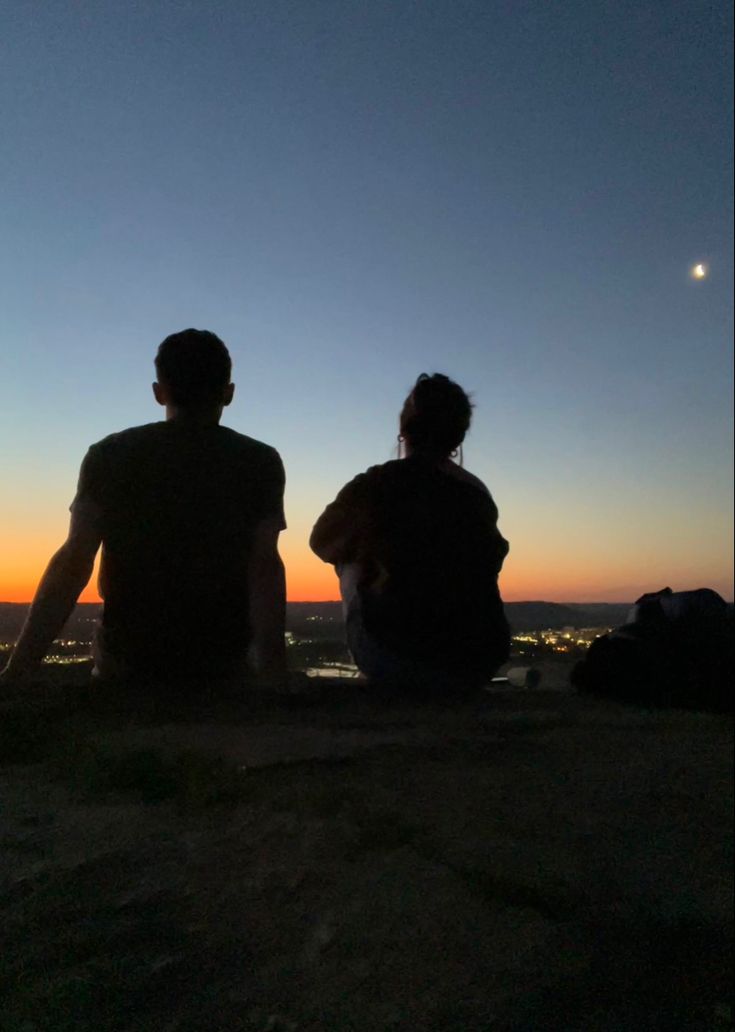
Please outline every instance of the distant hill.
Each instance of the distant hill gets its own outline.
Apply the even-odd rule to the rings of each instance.
[[[512,630],[516,632],[548,628],[559,629],[566,627],[615,627],[625,622],[631,603],[560,603],[540,601],[506,603],[505,608]],[[343,615],[341,602],[290,602],[287,607],[287,629],[298,636],[323,639],[341,637],[343,632]],[[97,603],[85,603],[77,606],[64,631],[66,637],[83,641],[91,639],[91,626],[99,616],[101,605]],[[0,603],[0,641],[16,641],[29,607],[26,603]]]
[[[508,620],[513,631],[521,631],[550,628],[559,629],[567,626],[576,628],[587,627],[614,627],[624,623],[632,603],[559,603],[539,601],[505,603],[505,609]]]
[[[632,603],[560,603],[539,601],[505,603],[505,610],[513,631],[521,631],[546,628],[615,626],[624,623]],[[307,629],[315,636],[324,636],[324,631],[330,626],[341,625],[343,621],[341,602],[328,602],[316,603],[304,602],[300,603],[289,603],[287,614],[288,629],[298,633],[305,633]]]
[[[560,603],[539,601],[505,603],[505,610],[513,631],[522,631],[547,628],[616,626],[624,623],[632,603]],[[289,603],[287,613],[287,625],[289,630],[299,634],[310,634],[314,637],[324,637],[329,629],[343,623],[342,606],[340,602],[326,602],[316,603],[304,602],[300,603]]]
[[[64,629],[63,635],[81,641],[90,640],[91,634],[91,627],[96,621],[102,608],[100,603],[83,603],[77,605]],[[29,603],[14,603],[0,602],[0,642],[15,641],[21,629],[29,608]]]

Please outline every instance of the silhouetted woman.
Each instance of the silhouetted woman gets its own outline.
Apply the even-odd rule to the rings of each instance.
[[[444,375],[420,375],[400,414],[399,453],[404,457],[371,468],[348,483],[318,519],[309,542],[317,556],[337,567],[345,609],[348,644],[359,669],[372,681],[427,692],[472,689],[487,681],[508,656],[509,632],[496,580],[509,547],[497,528],[498,510],[484,483],[454,462],[470,424],[472,405],[462,388]]]

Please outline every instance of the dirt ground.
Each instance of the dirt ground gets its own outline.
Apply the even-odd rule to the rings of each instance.
[[[0,728],[0,1029],[4,1032],[276,1032],[290,1030],[401,1030],[605,1032],[663,1030],[722,1032],[732,1028],[732,720],[682,712],[652,713],[577,697],[550,682],[544,691],[499,691],[461,707],[377,706],[359,698],[355,687],[309,705],[261,703],[168,711],[139,705],[90,706],[77,695],[3,704]]]

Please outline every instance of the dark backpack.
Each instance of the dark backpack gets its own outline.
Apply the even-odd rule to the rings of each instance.
[[[707,589],[675,593],[667,587],[661,591],[644,595],[633,606],[626,624],[595,640],[584,659],[572,669],[571,680],[579,692],[657,708],[679,708],[716,712],[730,712],[733,708],[734,651],[733,646],[733,609],[714,591]]]

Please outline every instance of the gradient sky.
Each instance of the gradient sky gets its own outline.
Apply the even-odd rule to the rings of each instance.
[[[28,600],[48,557],[64,538],[79,464],[89,443],[126,426],[162,418],[150,394],[155,349],[165,334],[189,326],[214,329],[232,349],[238,393],[223,422],[278,447],[286,463],[288,531],[281,538],[291,599],[337,598],[334,574],[307,551],[308,532],[321,509],[353,474],[393,456],[400,404],[419,372],[445,371],[475,395],[475,421],[465,448],[465,465],[487,482],[500,508],[500,527],[512,546],[500,584],[506,599],[630,600],[646,589],[712,586],[732,599],[732,31],[730,3],[626,0],[553,3],[380,0],[269,0],[30,4],[10,1],[0,11],[1,452],[0,600]],[[709,278],[696,283],[688,271],[699,260],[710,263]]]

